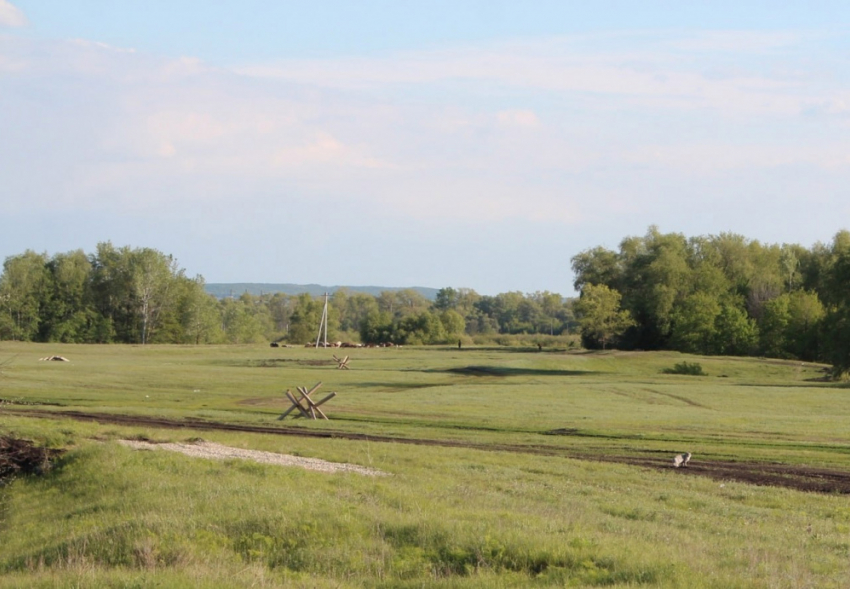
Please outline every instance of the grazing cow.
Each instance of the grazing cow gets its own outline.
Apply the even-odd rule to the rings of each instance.
[[[673,460],[673,465],[677,468],[682,467],[687,465],[691,458],[691,453],[690,452],[682,454],[676,455]]]

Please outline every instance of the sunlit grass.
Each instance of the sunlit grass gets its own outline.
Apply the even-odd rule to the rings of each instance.
[[[13,356],[0,383],[0,398],[57,405],[44,408],[215,419],[254,425],[288,426],[475,443],[480,449],[124,426],[29,418],[14,412],[29,405],[0,406],[0,429],[69,450],[45,477],[19,478],[0,492],[0,587],[36,586],[303,587],[523,587],[527,586],[698,587],[850,587],[850,512],[843,497],[726,482],[623,465],[570,459],[569,452],[657,455],[688,450],[701,457],[846,467],[849,443],[847,388],[817,381],[822,367],[752,360],[699,358],[707,377],[664,375],[662,370],[690,357],[677,354],[561,353],[463,349],[353,350],[351,371],[336,370],[329,350],[203,347],[56,346],[2,344],[0,357]],[[198,436],[227,445],[361,464],[390,473],[389,478],[323,473],[236,461],[212,461],[159,451],[132,451],[114,440],[134,437],[181,442]],[[275,420],[285,406],[281,390],[319,382],[340,394],[326,406],[332,421]],[[37,358],[56,353],[72,359],[70,363],[40,363]],[[530,454],[533,445],[563,449],[564,455]],[[485,450],[497,444],[527,446],[530,452]]]

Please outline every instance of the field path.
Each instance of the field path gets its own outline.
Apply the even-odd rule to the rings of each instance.
[[[155,443],[138,440],[119,440],[120,444],[139,450],[164,450],[178,452],[192,457],[223,460],[236,459],[281,466],[293,466],[327,473],[350,472],[370,476],[386,476],[388,473],[362,466],[344,463],[330,462],[325,460],[270,452],[231,447],[211,442],[203,441],[195,443]]]
[[[213,431],[230,431],[274,435],[420,445],[474,449],[484,451],[512,452],[539,455],[558,456],[571,459],[618,463],[653,469],[672,469],[672,456],[644,455],[620,456],[572,452],[561,447],[548,445],[490,444],[449,440],[380,436],[339,431],[316,431],[283,426],[275,427],[242,425],[194,419],[177,420],[148,416],[26,409],[9,409],[8,413],[27,417],[51,419],[68,419],[120,425]],[[758,485],[784,487],[807,492],[850,494],[850,472],[777,463],[718,461],[703,461],[696,456],[686,468],[675,469],[676,474],[703,476],[722,481],[735,481]]]

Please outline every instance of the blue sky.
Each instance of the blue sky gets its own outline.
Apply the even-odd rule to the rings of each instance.
[[[546,290],[572,295],[570,257],[597,244],[615,249],[625,236],[643,234],[649,225],[691,236],[732,231],[763,242],[815,244],[850,226],[850,6],[837,2],[376,2],[268,2],[0,0],[0,257],[30,249],[51,254],[81,248],[90,253],[98,242],[154,248],[174,255],[190,274],[202,274],[208,282],[280,282],[393,286],[470,287],[482,293]]]

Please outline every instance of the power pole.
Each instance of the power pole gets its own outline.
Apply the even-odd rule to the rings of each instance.
[[[315,347],[318,348],[321,339],[324,331],[324,347],[327,347],[328,343],[327,341],[328,305],[328,301],[329,293],[326,292],[324,295],[325,298],[323,311],[318,333]]]

